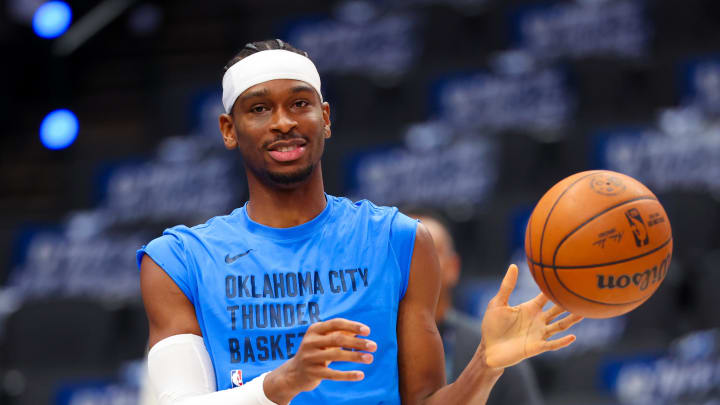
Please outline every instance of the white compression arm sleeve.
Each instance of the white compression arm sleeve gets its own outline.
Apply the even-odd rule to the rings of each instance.
[[[214,370],[202,337],[191,334],[173,335],[162,340],[154,345],[148,354],[148,372],[151,384],[158,397],[159,405],[277,405],[266,397],[263,388],[264,374],[239,387],[221,391],[216,391],[216,383]]]

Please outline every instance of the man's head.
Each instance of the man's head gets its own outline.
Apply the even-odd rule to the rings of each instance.
[[[450,233],[449,227],[439,214],[423,209],[410,209],[405,211],[406,215],[421,221],[430,234],[433,240],[439,263],[441,272],[441,281],[440,292],[435,313],[435,318],[439,325],[445,318],[448,309],[452,307],[452,302],[453,288],[458,284],[461,267],[461,261],[459,256],[456,252],[453,238]]]
[[[414,211],[410,210],[406,214],[413,218],[419,219],[424,225],[432,237],[440,264],[442,275],[441,280],[442,284],[441,288],[443,292],[450,292],[457,284],[459,279],[461,263],[460,258],[455,249],[454,240],[444,219],[439,215],[432,212],[421,210]]]
[[[223,102],[226,112],[218,118],[226,149],[239,149],[249,175],[272,187],[293,188],[307,181],[315,171],[319,173],[320,161],[324,148],[324,140],[330,137],[329,105],[322,100],[319,75],[306,53],[280,40],[268,40],[248,44],[228,62],[223,80]]]

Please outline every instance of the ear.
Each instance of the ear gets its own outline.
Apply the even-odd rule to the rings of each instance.
[[[219,117],[219,128],[222,135],[223,140],[225,147],[229,150],[235,150],[238,146],[238,142],[234,128],[234,122],[232,116],[228,114],[221,114]]]
[[[325,139],[327,139],[331,137],[331,129],[330,112],[330,108],[329,103],[323,101],[322,106],[322,110],[324,125]]]

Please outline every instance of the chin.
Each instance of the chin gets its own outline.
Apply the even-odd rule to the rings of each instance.
[[[269,180],[273,184],[285,188],[292,188],[307,182],[315,168],[315,164],[311,164],[305,167],[285,173],[267,171],[264,177]]]

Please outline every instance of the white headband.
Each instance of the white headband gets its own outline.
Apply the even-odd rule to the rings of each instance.
[[[319,74],[313,62],[307,57],[290,51],[277,49],[278,50],[265,50],[249,55],[231,66],[224,74],[222,83],[223,89],[222,102],[226,113],[230,113],[237,98],[247,89],[257,84],[276,79],[290,79],[303,81],[315,88],[322,101],[321,84]]]

